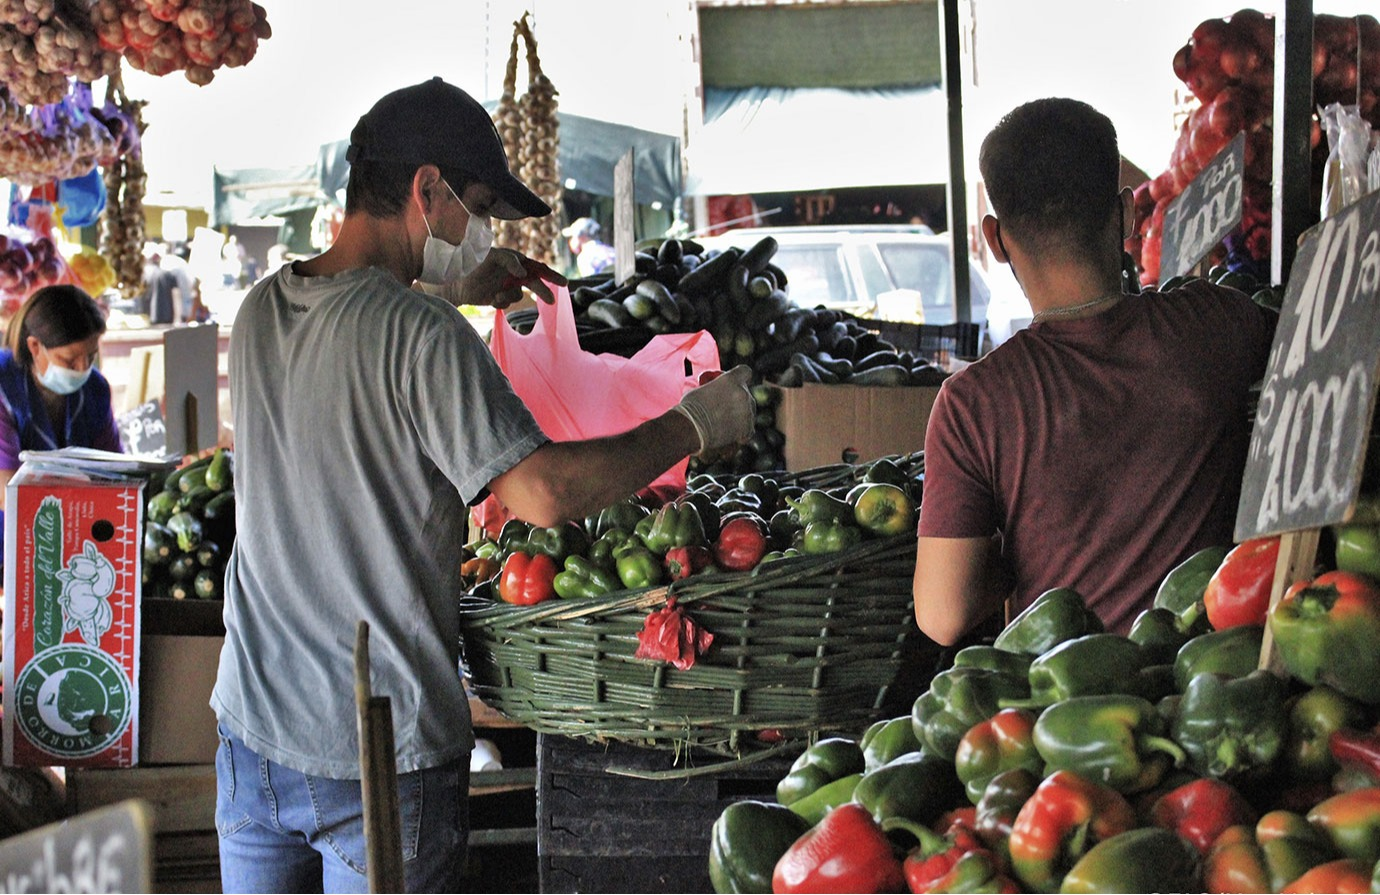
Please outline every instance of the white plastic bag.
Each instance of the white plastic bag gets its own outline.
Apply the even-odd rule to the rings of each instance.
[[[1329,142],[1329,153],[1324,170],[1321,216],[1327,218],[1359,199],[1369,190],[1368,159],[1371,136],[1371,125],[1360,116],[1358,106],[1333,103],[1319,111],[1322,126]]]

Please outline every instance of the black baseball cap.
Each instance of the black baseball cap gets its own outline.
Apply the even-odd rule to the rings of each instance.
[[[443,81],[440,77],[392,92],[384,96],[360,119],[351,133],[347,161],[377,161],[434,164],[444,172],[456,172],[491,187],[498,197],[492,211],[494,217],[508,220],[549,215],[552,209],[512,174],[498,133],[488,112],[464,90]]]

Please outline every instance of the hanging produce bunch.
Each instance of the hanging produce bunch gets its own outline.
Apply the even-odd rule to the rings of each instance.
[[[197,85],[209,84],[218,68],[244,66],[255,56],[260,40],[268,39],[272,33],[264,8],[250,0],[96,0],[90,10],[90,18],[103,48],[121,55],[132,67],[156,76],[183,71],[187,79]]]
[[[1203,549],[1169,572],[1128,635],[1108,633],[1077,591],[1063,586],[1042,594],[991,642],[960,649],[905,715],[877,721],[864,730],[826,730],[798,755],[769,798],[745,798],[726,807],[709,832],[708,871],[716,892],[1369,892],[1380,868],[1380,651],[1380,526],[1351,523],[1330,528],[1336,551],[1270,606],[1280,536]],[[1281,660],[1278,671],[1258,668],[1267,627]]]
[[[103,161],[103,178],[107,196],[107,205],[100,222],[99,243],[100,253],[112,267],[121,292],[128,298],[136,297],[142,289],[144,259],[142,252],[145,239],[143,202],[146,190],[146,174],[139,145],[139,138],[144,128],[142,117],[143,101],[131,100],[124,92],[118,74],[109,81],[106,106],[99,114],[130,148]]]
[[[58,102],[69,92],[69,78],[88,83],[118,71],[120,55],[99,40],[87,3],[80,0],[3,0],[0,4],[0,81],[14,100],[22,105],[46,105]]]
[[[1274,18],[1253,9],[1243,9],[1229,17],[1203,20],[1173,59],[1174,72],[1200,103],[1184,121],[1167,170],[1135,190],[1136,225],[1125,247],[1138,261],[1142,285],[1158,283],[1163,220],[1169,204],[1237,133],[1246,131],[1242,225],[1209,260],[1232,267],[1261,269],[1269,260],[1272,198],[1273,156]],[[1380,128],[1380,21],[1368,14],[1349,17],[1320,14],[1314,16],[1313,104],[1317,109],[1335,103],[1356,107],[1360,117]],[[1311,129],[1313,208],[1319,208],[1328,149],[1316,117]]]
[[[559,128],[557,116],[557,90],[542,70],[535,37],[528,22],[529,12],[516,22],[500,100],[493,116],[510,165],[520,180],[553,209],[558,209],[562,194],[558,165]],[[540,218],[495,222],[495,242],[515,249],[534,259],[553,266],[557,263],[556,250],[560,227],[558,214]],[[527,91],[519,97],[516,92],[519,38],[525,43],[528,68]]]

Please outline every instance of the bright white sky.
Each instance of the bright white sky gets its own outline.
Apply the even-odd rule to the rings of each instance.
[[[128,70],[125,89],[132,97],[147,100],[145,146],[150,204],[209,204],[212,168],[271,167],[311,163],[320,145],[347,137],[357,118],[386,92],[438,74],[482,99],[499,97],[514,19],[532,9],[543,69],[559,91],[560,107],[567,112],[672,134],[680,132],[685,91],[695,75],[684,33],[693,0],[261,0],[274,33],[245,68],[220,70],[212,84],[197,88],[177,73],[159,79]],[[1110,115],[1118,127],[1124,154],[1153,177],[1165,168],[1177,133],[1173,117],[1175,88],[1183,89],[1170,69],[1173,55],[1203,18],[1228,16],[1245,7],[1244,0],[958,0],[976,16],[978,87],[965,83],[965,146],[971,154],[998,116],[1016,105],[1039,96],[1067,95],[1088,101]],[[1314,12],[1353,15],[1375,0],[1314,0]],[[526,88],[526,57],[519,60],[518,93]],[[1256,5],[1267,14],[1282,3]]]

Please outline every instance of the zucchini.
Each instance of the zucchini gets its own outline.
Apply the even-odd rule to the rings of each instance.
[[[176,537],[177,547],[184,552],[193,553],[200,545],[204,537],[202,522],[198,517],[187,511],[179,511],[168,520],[167,529]]]
[[[205,485],[214,491],[219,492],[229,489],[233,486],[233,474],[231,452],[223,448],[217,448],[210,463],[207,468],[204,478]],[[190,490],[183,487],[184,491]]]
[[[157,493],[150,497],[146,506],[146,517],[148,521],[159,524],[165,524],[176,510],[179,501],[178,492],[172,492],[164,490]]]
[[[208,486],[203,484],[186,493],[177,501],[174,512],[190,512],[196,515],[201,515],[206,505],[221,492],[217,492]]]
[[[177,549],[177,542],[176,535],[166,525],[146,520],[143,541],[142,555],[144,564],[149,567],[165,566]]]
[[[654,309],[654,313],[659,314],[672,324],[679,323],[681,317],[680,310],[671,291],[664,283],[654,279],[647,279],[638,284],[636,295],[652,302]],[[647,317],[639,317],[638,319],[647,319]]]
[[[206,486],[206,477],[209,470],[209,463],[208,465],[189,470],[178,479],[177,486],[179,491],[185,495],[197,487]]]
[[[630,326],[634,323],[634,319],[620,301],[612,298],[603,298],[593,301],[585,313],[591,319],[612,328]]]
[[[662,264],[674,264],[678,265],[681,261],[684,254],[683,246],[679,240],[675,238],[667,238],[661,245],[657,253],[658,261]]]
[[[764,272],[770,272],[776,281],[776,287],[783,290],[787,289],[788,283],[786,275],[782,269],[773,263],[769,263],[764,267]]]
[[[623,299],[622,306],[629,316],[636,321],[645,321],[657,314],[657,307],[655,302],[639,291]],[[642,282],[656,282],[648,280]]]
[[[866,386],[883,386],[888,387],[910,385],[911,371],[909,367],[898,364],[885,364],[878,366],[873,366],[854,373],[850,381],[855,385]]]
[[[730,269],[727,278],[727,290],[730,301],[735,311],[741,314],[745,313],[752,303],[753,299],[747,288],[751,273],[746,265],[740,262]]]
[[[173,491],[181,490],[180,485],[181,479],[189,473],[199,469],[204,470],[211,462],[213,456],[209,455],[198,459],[173,471],[164,482],[164,490]]]
[[[679,288],[688,294],[697,295],[708,295],[719,289],[725,277],[741,256],[742,251],[734,246],[710,257],[702,257],[702,262],[692,271],[682,277]]]
[[[761,273],[750,278],[747,287],[750,294],[757,299],[766,299],[775,289],[775,282],[767,275]]]
[[[210,540],[203,540],[194,555],[199,568],[210,569],[220,566],[221,549],[217,542]]]
[[[642,251],[636,251],[634,255],[635,265],[635,272],[640,274],[649,275],[656,269],[658,262],[656,256],[648,252]]]
[[[819,382],[827,384],[834,384],[838,382],[839,378],[834,372],[823,366],[816,363],[811,356],[797,352],[790,359],[791,366],[800,367],[802,375],[802,380],[806,382]]]
[[[167,565],[169,577],[176,582],[190,581],[202,568],[198,562],[194,553],[177,553]]]
[[[781,317],[791,306],[791,301],[785,293],[779,290],[774,290],[765,298],[755,299],[744,314],[744,326],[750,330],[759,330]]]
[[[902,364],[902,360],[898,352],[887,350],[877,350],[861,357],[854,361],[854,370],[860,372],[876,367]]]
[[[179,600],[193,598],[194,594],[192,582],[176,581],[168,583],[168,597]]]
[[[844,358],[836,358],[826,352],[821,351],[815,354],[811,359],[818,365],[830,371],[842,381],[849,379],[853,372],[853,364],[851,360]]]
[[[813,331],[807,331],[791,343],[773,347],[759,353],[753,361],[753,367],[761,375],[768,376],[786,368],[790,363],[794,354],[813,355],[819,350],[820,346],[818,338]]]
[[[192,588],[194,596],[201,599],[221,599],[223,573],[210,569],[202,569],[194,576]]]
[[[760,273],[772,259],[778,248],[777,240],[771,236],[764,236],[753,246],[742,254],[741,263],[754,275]]]

